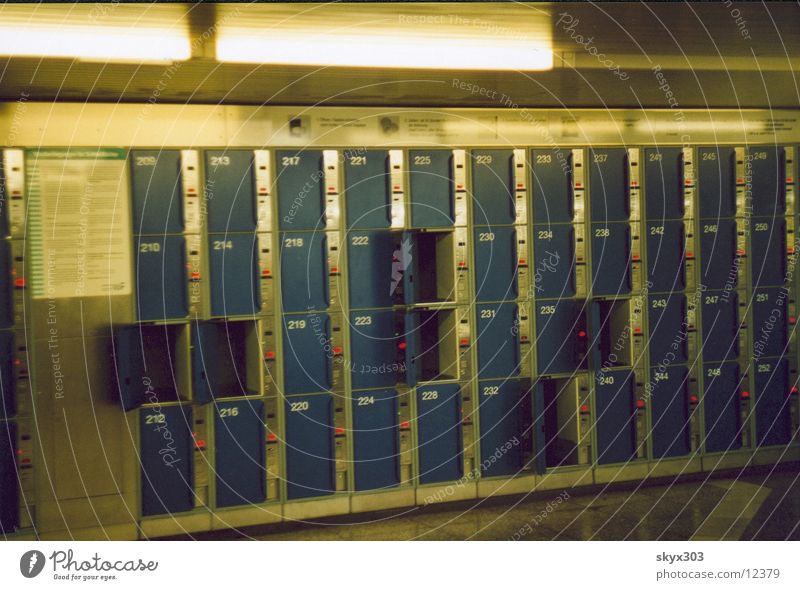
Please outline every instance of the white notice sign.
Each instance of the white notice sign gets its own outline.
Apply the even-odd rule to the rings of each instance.
[[[30,236],[31,287],[34,299],[45,299],[126,295],[131,293],[131,234],[129,214],[129,193],[127,177],[127,150],[114,148],[49,148],[28,150],[26,154],[28,213],[28,229]]]

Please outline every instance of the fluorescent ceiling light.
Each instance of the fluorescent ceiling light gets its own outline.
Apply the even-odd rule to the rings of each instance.
[[[101,26],[66,24],[41,24],[17,21],[12,23],[0,23],[0,56],[76,58],[91,61],[167,62],[190,59],[192,53],[187,32],[177,27],[119,26]]]
[[[549,40],[498,36],[456,37],[406,34],[398,35],[385,30],[371,33],[362,30],[345,34],[321,34],[317,31],[296,30],[289,33],[271,29],[255,35],[252,30],[223,30],[217,32],[216,55],[218,60],[224,62],[297,65],[454,70],[500,70],[507,71],[548,70],[553,68],[553,57]]]

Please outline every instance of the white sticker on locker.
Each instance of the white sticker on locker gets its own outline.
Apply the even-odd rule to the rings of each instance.
[[[34,299],[129,295],[132,291],[130,198],[127,177],[127,150],[115,148],[89,149],[49,149],[27,150],[26,157],[28,175],[29,227],[32,243],[30,250],[31,284]]]

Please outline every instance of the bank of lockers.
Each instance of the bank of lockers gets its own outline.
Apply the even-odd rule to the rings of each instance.
[[[257,178],[265,172],[253,149],[200,149],[200,186],[188,186],[182,150],[133,150],[130,157],[135,325],[115,326],[110,352],[117,382],[109,395],[138,422],[140,514],[149,517],[267,502],[268,441],[278,449],[279,490],[268,499],[295,500],[456,482],[465,477],[509,477],[563,467],[620,465],[638,459],[654,461],[792,442],[796,359],[791,357],[789,258],[794,220],[788,210],[784,148],[745,149],[752,209],[743,211],[736,202],[745,184],[735,148],[623,147],[453,150],[421,147],[412,149],[339,149],[334,160],[320,149],[267,149],[271,180],[263,190]],[[17,415],[14,314],[15,260],[11,240],[0,238],[0,475],[0,528],[17,527]],[[187,225],[187,199],[205,196],[203,224],[195,236]],[[260,287],[273,246],[278,256],[275,302]],[[210,297],[197,318],[190,310],[194,282]],[[258,207],[274,198],[275,224],[263,230]],[[186,270],[199,248],[204,261],[198,274]],[[264,394],[265,379],[281,394],[274,410],[275,400]],[[467,215],[457,216],[457,199],[469,202]],[[616,348],[618,331],[636,343]]]

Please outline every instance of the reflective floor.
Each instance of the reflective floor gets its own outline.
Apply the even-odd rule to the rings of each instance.
[[[258,527],[193,536],[198,539],[321,540],[653,540],[786,540],[800,540],[800,470],[796,467],[764,468],[741,475],[734,472],[726,475],[644,485],[637,483],[621,486],[546,492],[533,497],[516,496],[447,504],[436,504],[404,510],[326,519],[315,524],[285,524],[269,527]]]

